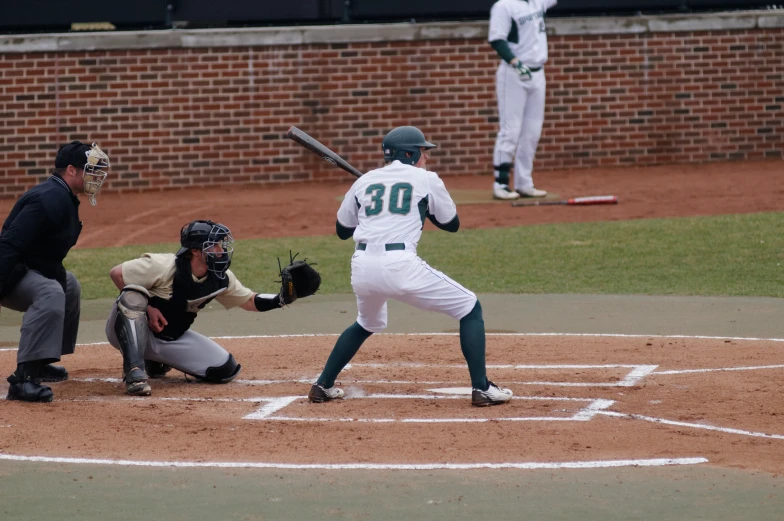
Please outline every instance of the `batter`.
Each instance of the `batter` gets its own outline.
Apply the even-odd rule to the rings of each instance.
[[[472,386],[472,405],[479,406],[503,404],[511,399],[512,391],[497,386],[487,379],[485,360],[485,331],[481,307],[476,295],[419,258],[416,251],[426,218],[443,231],[458,232],[459,224],[456,207],[443,182],[436,173],[425,170],[428,151],[436,146],[426,140],[424,134],[415,127],[406,126],[393,129],[381,142],[386,166],[366,173],[356,181],[346,195],[337,213],[336,234],[343,240],[353,237],[357,247],[351,261],[351,282],[357,300],[358,314],[356,322],[347,328],[338,339],[317,382],[310,388],[309,399],[313,402],[324,402],[344,397],[343,391],[334,385],[337,376],[370,336],[385,329],[387,325],[387,300],[392,298],[423,310],[441,312],[460,321],[460,344],[469,369]]]

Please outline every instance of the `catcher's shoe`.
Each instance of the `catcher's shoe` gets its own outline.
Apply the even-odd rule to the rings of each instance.
[[[308,395],[309,400],[314,403],[320,403],[343,398],[344,394],[343,390],[334,386],[329,388],[326,388],[318,384],[313,384]]]
[[[53,393],[48,386],[41,385],[39,381],[32,377],[28,376],[21,378],[14,373],[6,379],[10,383],[6,400],[16,400],[30,402],[51,402],[53,399]]]
[[[547,195],[547,191],[537,189],[533,187],[528,188],[524,188],[516,190],[519,195],[523,197],[531,197],[535,198],[544,197]]]
[[[493,195],[494,199],[505,200],[512,200],[517,199],[521,196],[517,192],[510,190],[507,185],[500,184],[496,182],[493,186]]]
[[[472,406],[482,407],[502,404],[510,401],[513,395],[512,391],[509,389],[499,387],[488,379],[489,388],[484,391],[473,387],[472,394]]]
[[[42,367],[39,374],[41,382],[59,382],[68,380],[68,372],[64,367],[51,364],[47,364]]]
[[[149,360],[145,360],[145,371],[150,378],[157,378],[162,377],[172,369],[171,366],[162,363]]]
[[[126,394],[134,396],[147,396],[151,395],[151,388],[147,381],[147,375],[141,368],[134,367],[123,377],[126,384]]]

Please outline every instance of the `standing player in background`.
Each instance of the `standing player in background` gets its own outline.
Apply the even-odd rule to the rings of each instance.
[[[63,261],[79,237],[82,227],[78,211],[80,202],[76,194],[85,193],[93,206],[109,168],[109,158],[96,144],[90,145],[75,140],[59,149],[55,159],[55,168],[51,177],[23,194],[15,204],[4,224],[0,236],[0,305],[24,313],[18,350],[16,371],[7,379],[10,384],[7,399],[31,402],[50,402],[53,398],[52,389],[40,383],[68,380],[66,368],[51,364],[60,360],[62,355],[74,354],[79,323],[81,287],[75,276],[64,268]]]
[[[416,250],[426,217],[438,228],[451,232],[458,231],[459,221],[455,205],[438,175],[425,169],[429,149],[437,146],[426,141],[422,132],[414,127],[397,127],[387,134],[382,143],[386,166],[366,173],[356,181],[346,195],[337,214],[336,233],[343,241],[353,236],[357,247],[351,262],[351,283],[357,299],[358,319],[339,336],[320,376],[309,392],[310,402],[324,402],[344,397],[343,391],[333,385],[337,376],[353,357],[366,339],[387,327],[387,300],[391,298],[414,306],[420,309],[444,313],[460,321],[460,345],[468,366],[473,389],[472,404],[478,406],[502,404],[510,400],[513,392],[498,387],[487,379],[485,360],[485,332],[481,306],[475,295],[442,273],[432,268],[416,255]]]
[[[544,117],[546,83],[543,67],[548,57],[547,39],[545,29],[545,11],[556,4],[558,0],[498,0],[491,9],[488,41],[502,59],[496,74],[496,88],[499,122],[499,132],[496,140],[493,157],[495,178],[493,194],[496,199],[515,199],[521,197],[544,197],[548,192],[534,188],[532,176],[533,162],[541,134]],[[514,192],[509,187],[510,169],[514,166]]]
[[[152,394],[147,378],[163,376],[173,367],[204,382],[229,383],[239,374],[241,367],[230,353],[208,337],[190,330],[198,312],[214,299],[228,309],[238,307],[248,311],[263,312],[279,308],[316,291],[320,282],[319,274],[302,261],[295,262],[315,274],[316,281],[306,291],[299,285],[300,277],[295,275],[293,285],[284,283],[279,294],[259,295],[242,285],[229,268],[233,253],[233,238],[227,226],[207,220],[195,220],[181,228],[181,247],[176,254],[145,254],[140,258],[125,262],[111,269],[110,278],[121,292],[111,311],[106,326],[106,333],[109,343],[121,352],[123,360],[123,377],[128,395],[145,396]],[[281,271],[284,282],[290,275],[283,276],[294,263]]]

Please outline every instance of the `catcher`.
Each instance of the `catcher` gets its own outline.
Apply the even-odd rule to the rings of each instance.
[[[147,396],[152,392],[147,378],[161,377],[173,368],[206,382],[227,383],[236,378],[242,367],[230,353],[209,338],[190,330],[198,312],[214,299],[227,308],[240,307],[245,310],[263,312],[279,308],[316,292],[321,280],[317,271],[304,261],[295,261],[293,256],[289,265],[281,269],[281,291],[277,294],[258,294],[243,286],[229,269],[233,252],[233,238],[227,226],[207,220],[196,220],[185,225],[181,231],[181,247],[176,254],[145,254],[139,258],[125,262],[111,269],[110,278],[121,292],[113,307],[106,325],[106,334],[109,342],[123,354],[123,377],[128,395]]]

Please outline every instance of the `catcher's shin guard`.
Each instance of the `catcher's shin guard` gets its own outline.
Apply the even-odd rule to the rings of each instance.
[[[146,311],[149,295],[146,289],[140,286],[129,286],[125,287],[117,301],[118,312],[116,316],[114,327],[123,358],[123,372],[124,378],[132,369],[137,368],[143,373],[145,368],[144,359],[144,354],[149,338],[149,329],[146,316]],[[138,371],[133,372],[138,376]]]

